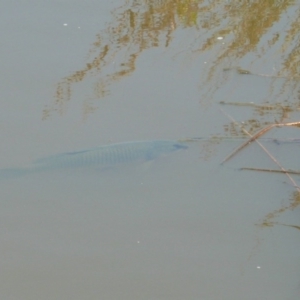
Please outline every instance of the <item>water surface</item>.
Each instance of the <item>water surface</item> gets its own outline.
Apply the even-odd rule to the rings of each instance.
[[[183,140],[193,137],[209,137],[213,136],[246,137],[245,129],[252,134],[270,123],[295,121],[298,117],[299,97],[297,53],[298,3],[291,1],[162,1],[96,1],[33,2],[26,4],[0,3],[2,42],[1,118],[0,123],[1,145],[0,169],[26,167],[40,157],[132,141]],[[0,223],[0,290],[3,299],[160,299],[225,299],[286,299],[299,299],[299,193],[284,174],[240,171],[241,167],[277,168],[275,164],[257,144],[253,143],[224,164],[219,164],[241,141],[200,140],[189,143],[189,149],[110,168],[58,168],[0,182]],[[297,169],[298,144],[264,143],[267,148],[285,168]],[[298,128],[273,128],[265,137],[278,139],[298,137]]]

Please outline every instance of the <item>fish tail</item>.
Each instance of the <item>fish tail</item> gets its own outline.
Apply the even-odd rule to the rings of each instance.
[[[24,168],[6,168],[8,169],[4,169],[0,170],[0,180],[10,179],[14,178],[18,178],[25,175],[30,172],[28,169]]]

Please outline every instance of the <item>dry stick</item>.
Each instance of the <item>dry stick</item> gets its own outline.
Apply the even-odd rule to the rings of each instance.
[[[253,73],[247,70],[245,70],[238,68],[225,68],[224,71],[235,69],[236,69],[239,74],[245,75],[249,75],[265,77],[276,78],[281,78],[295,80],[300,78],[299,76],[291,76],[275,75],[260,73]]]
[[[266,77],[275,78],[279,78],[290,79],[295,80],[300,78],[299,76],[282,76],[267,74],[259,73],[255,74],[257,73],[251,73],[251,72],[248,74],[252,75]]]
[[[286,173],[284,174],[288,173],[291,174],[300,175],[300,171],[288,170],[285,171],[281,170],[270,169],[256,168],[246,167],[242,167],[241,170],[259,171],[267,172],[278,173]]]
[[[227,114],[224,110],[220,109],[222,113],[226,115],[229,118],[236,124],[241,127],[241,128],[245,134],[246,133],[249,137],[250,135],[250,139],[244,143],[238,148],[221,163],[223,163],[230,158],[240,150],[246,146],[246,145],[255,140],[256,143],[260,146],[276,165],[280,168],[282,172],[286,174],[286,175],[289,179],[294,187],[300,192],[300,188],[289,174],[287,170],[285,170],[272,154],[259,142],[256,138],[265,133],[272,128],[280,125],[283,126],[283,125],[288,126],[295,126],[300,124],[300,122],[295,122],[280,124],[272,124],[261,130],[256,134],[252,136],[252,135],[235,121],[231,116]]]
[[[225,163],[227,161],[234,156],[234,155],[245,147],[252,142],[270,130],[275,127],[294,126],[300,125],[300,121],[295,122],[285,123],[273,124],[269,125],[262,129],[258,132],[252,136],[248,133],[247,134],[252,137],[249,139],[242,144],[235,150],[223,160],[221,164]]]
[[[255,134],[253,136],[246,131],[243,130],[246,130],[242,128],[242,129],[246,134],[250,136],[250,138],[246,141],[243,143],[236,149],[224,159],[221,163],[222,164],[229,160],[231,158],[241,150],[249,144],[255,140],[257,143],[257,140],[256,139],[267,132],[271,129],[277,126],[277,124],[272,124],[264,128]]]

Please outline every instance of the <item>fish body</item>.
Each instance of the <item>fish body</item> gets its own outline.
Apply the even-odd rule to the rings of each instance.
[[[185,142],[181,142],[166,140],[157,140],[155,141],[150,141],[130,142],[108,145],[80,151],[58,154],[37,160],[33,164],[28,167],[22,168],[13,168],[0,170],[0,178],[12,178],[21,176],[26,174],[53,170],[66,169],[86,168],[91,167],[102,168],[125,163],[154,160],[160,156],[174,152],[188,147]]]

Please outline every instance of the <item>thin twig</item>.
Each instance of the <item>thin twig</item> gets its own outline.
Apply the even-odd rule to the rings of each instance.
[[[259,131],[257,134],[253,135],[253,136],[238,123],[229,115],[224,111],[225,110],[220,109],[222,113],[226,115],[229,118],[242,129],[243,132],[250,136],[250,139],[244,143],[230,155],[221,163],[223,163],[230,158],[240,150],[246,146],[246,145],[255,140],[255,141],[266,153],[276,165],[280,168],[282,172],[286,174],[286,175],[289,179],[294,187],[300,192],[300,188],[296,183],[289,173],[285,169],[276,159],[257,139],[257,137],[258,137],[265,133],[274,127],[279,126],[298,126],[300,123],[300,121],[296,122],[285,123],[279,124],[273,124],[266,127]]]
[[[252,136],[249,134],[247,135],[251,136],[249,139],[242,144],[235,150],[223,160],[221,164],[225,163],[227,161],[231,158],[241,150],[249,144],[261,136],[266,133],[270,130],[275,127],[294,126],[298,126],[300,125],[300,121],[296,121],[298,122],[281,123],[277,124],[273,124],[269,125],[262,129]]]
[[[258,171],[268,172],[277,173],[291,174],[300,175],[300,171],[288,170],[283,171],[283,170],[268,169],[258,168],[247,167],[243,167],[239,169],[243,170]]]
[[[258,138],[262,135],[269,131],[271,129],[277,126],[277,124],[272,124],[264,128],[255,134],[253,136],[247,133],[250,137],[251,136],[248,140],[243,143],[236,149],[224,159],[221,163],[222,164],[223,164],[231,158],[241,150],[249,144]]]

